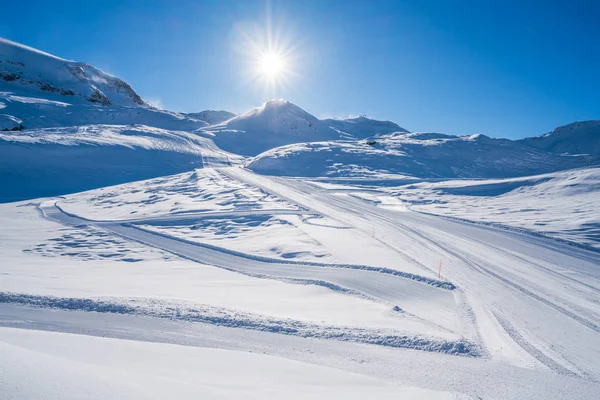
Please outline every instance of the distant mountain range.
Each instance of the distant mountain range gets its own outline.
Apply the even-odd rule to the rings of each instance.
[[[540,136],[518,140],[494,139],[482,135],[456,136],[433,133],[412,133],[390,121],[379,121],[364,117],[344,119],[319,119],[286,100],[272,100],[241,115],[225,111],[204,111],[192,113],[178,113],[154,107],[140,97],[127,83],[88,64],[66,60],[20,44],[0,39],[0,180],[0,201],[61,194],[190,170],[194,168],[244,162],[247,167],[260,173],[294,176],[346,176],[359,177],[404,176],[424,178],[471,177],[477,178],[522,176],[600,164],[600,121],[575,122]]]

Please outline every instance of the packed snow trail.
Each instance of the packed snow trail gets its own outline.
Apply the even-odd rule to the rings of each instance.
[[[333,193],[301,180],[261,176],[240,168],[227,168],[221,172],[259,187],[299,205],[369,233],[373,231],[376,238],[416,264],[437,272],[438,261],[443,260],[442,277],[450,280],[465,292],[468,301],[473,308],[483,343],[494,357],[505,360],[513,357],[506,350],[511,347],[499,337],[497,330],[505,331],[522,348],[544,365],[560,373],[570,373],[600,380],[600,305],[598,301],[600,286],[600,254],[547,238],[413,212],[399,212],[385,209],[351,196]]]
[[[444,283],[430,279],[407,274],[405,275],[424,280],[422,282],[403,276],[401,272],[364,266],[283,261],[248,255],[198,243],[191,242],[139,228],[131,224],[124,224],[120,222],[95,222],[65,213],[52,202],[41,205],[40,209],[47,218],[67,225],[94,225],[125,238],[167,251],[190,260],[258,277],[284,280],[302,284],[317,284],[328,288],[362,296],[387,303],[391,307],[398,306],[405,311],[404,316],[410,320],[409,326],[416,327],[415,333],[428,332],[446,337],[457,338],[463,335],[466,322],[461,322],[457,308],[458,304],[452,290],[431,286]]]

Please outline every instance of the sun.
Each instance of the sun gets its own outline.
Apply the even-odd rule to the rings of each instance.
[[[261,74],[267,78],[274,79],[281,75],[285,67],[284,58],[280,55],[272,52],[268,52],[270,53],[263,54],[260,59],[259,66]]]
[[[305,62],[311,58],[306,56],[307,46],[303,37],[297,33],[292,24],[288,23],[283,17],[274,18],[272,12],[268,10],[264,23],[242,22],[236,24],[232,38],[232,43],[240,58],[239,68],[240,74],[243,78],[242,85],[248,85],[261,92],[264,97],[269,99],[283,97],[283,94],[297,87],[304,78],[300,71],[305,69]]]

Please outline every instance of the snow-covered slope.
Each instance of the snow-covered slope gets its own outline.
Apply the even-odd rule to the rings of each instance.
[[[384,121],[374,120],[360,115],[359,117],[340,120],[336,119],[325,119],[321,121],[341,132],[345,133],[355,138],[362,139],[372,136],[397,132],[401,132],[408,133],[408,131],[395,123],[390,121]]]
[[[218,149],[211,140],[184,131],[172,131],[141,125],[87,125],[81,126],[38,129],[27,129],[15,132],[0,132],[0,202],[63,194],[187,171],[208,165],[225,165],[236,158]]]
[[[189,117],[201,120],[206,122],[210,125],[218,124],[228,120],[232,118],[236,117],[237,114],[222,110],[207,110],[199,112],[193,113],[189,113],[183,114]]]
[[[493,139],[482,135],[456,136],[432,133],[393,134],[383,135],[370,142],[364,141],[338,141],[294,144],[270,150],[252,159],[248,164],[248,168],[256,172],[264,174],[295,176],[354,176],[358,177],[394,174],[423,178],[480,177],[496,178],[531,175],[589,165],[594,161],[587,157],[561,156],[538,150],[507,139]]]
[[[529,146],[559,154],[579,155],[584,154],[593,155],[600,160],[600,120],[590,120],[592,121],[576,122],[563,126],[559,127],[548,133],[540,136],[527,138],[518,141]]]
[[[271,100],[258,107],[218,125],[202,131],[205,135],[214,136],[214,140],[217,145],[225,150],[244,155],[253,156],[275,147],[293,143],[332,140],[339,138],[339,134],[326,124],[297,106],[285,100]]]

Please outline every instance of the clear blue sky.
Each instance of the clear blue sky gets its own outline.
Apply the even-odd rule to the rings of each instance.
[[[410,130],[465,134],[482,133],[492,136],[514,138],[543,133],[559,125],[577,120],[600,119],[600,3],[596,1],[510,0],[494,1],[415,0],[411,1],[328,1],[324,0],[270,1],[193,1],[189,0],[91,1],[24,1],[6,1],[2,6],[3,21],[0,25],[0,36],[50,52],[61,57],[90,63],[129,82],[140,95],[169,109],[190,112],[209,108],[243,112],[271,97],[288,99],[318,117],[343,117],[360,114],[393,121]],[[273,32],[289,53],[295,75],[268,93],[262,82],[249,80],[249,59],[253,56],[247,45],[248,36],[260,41],[253,31],[265,31],[269,13]]]

